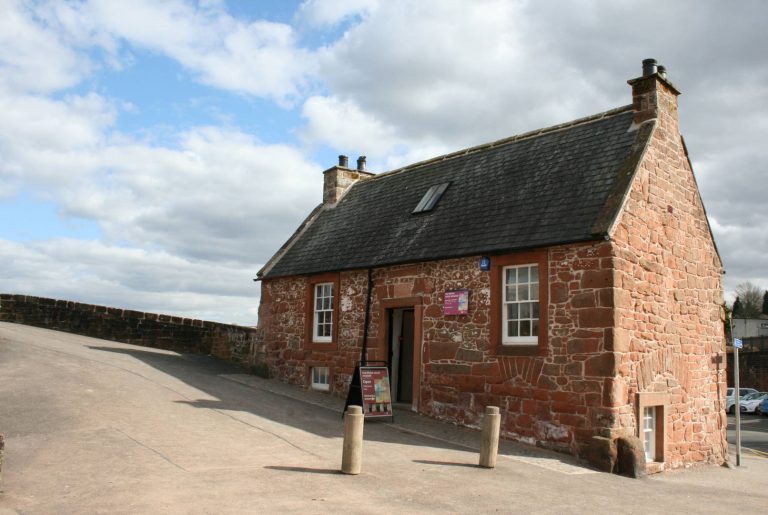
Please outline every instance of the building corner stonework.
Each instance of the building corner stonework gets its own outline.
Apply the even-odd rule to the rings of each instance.
[[[663,100],[649,145],[635,173],[628,196],[611,234],[615,250],[617,329],[626,337],[625,346],[617,351],[618,376],[625,390],[624,403],[619,406],[616,432],[638,436],[642,429],[643,407],[659,406],[658,415],[663,417],[665,441],[656,461],[662,462],[665,469],[704,463],[720,464],[727,459],[726,420],[724,409],[726,389],[722,268],[677,124],[676,93],[661,85],[657,98]]]

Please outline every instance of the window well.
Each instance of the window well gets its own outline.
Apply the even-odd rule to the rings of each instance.
[[[419,213],[431,211],[440,199],[448,187],[450,183],[445,183],[431,186],[422,198],[412,213]]]

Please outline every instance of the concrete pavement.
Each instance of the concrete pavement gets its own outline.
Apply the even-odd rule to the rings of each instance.
[[[439,423],[408,412],[397,411],[395,423],[366,423],[362,475],[340,475],[343,400],[251,376],[213,359],[127,345],[19,325],[0,323],[0,431],[7,436],[0,497],[0,513],[220,513],[338,511],[358,513],[417,512],[590,513],[645,513],[650,510],[763,513],[768,501],[764,486],[768,459],[746,455],[741,469],[706,467],[664,474],[640,481],[595,472],[565,456],[505,441],[495,470],[477,468],[479,436],[476,432]]]

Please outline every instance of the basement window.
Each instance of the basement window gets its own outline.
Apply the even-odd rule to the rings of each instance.
[[[427,212],[431,211],[436,205],[448,187],[450,183],[445,183],[437,185],[432,185],[424,195],[412,213],[413,214]]]
[[[329,367],[313,367],[311,370],[311,385],[314,390],[326,391],[330,391],[329,376]]]

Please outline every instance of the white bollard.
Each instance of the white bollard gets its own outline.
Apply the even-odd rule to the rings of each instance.
[[[346,474],[359,474],[361,470],[364,417],[361,406],[348,406],[345,416],[344,423],[344,434],[342,464],[342,472]]]
[[[487,406],[482,424],[481,443],[479,466],[486,468],[494,468],[496,465],[498,450],[501,416],[499,412],[499,408],[494,406]]]

